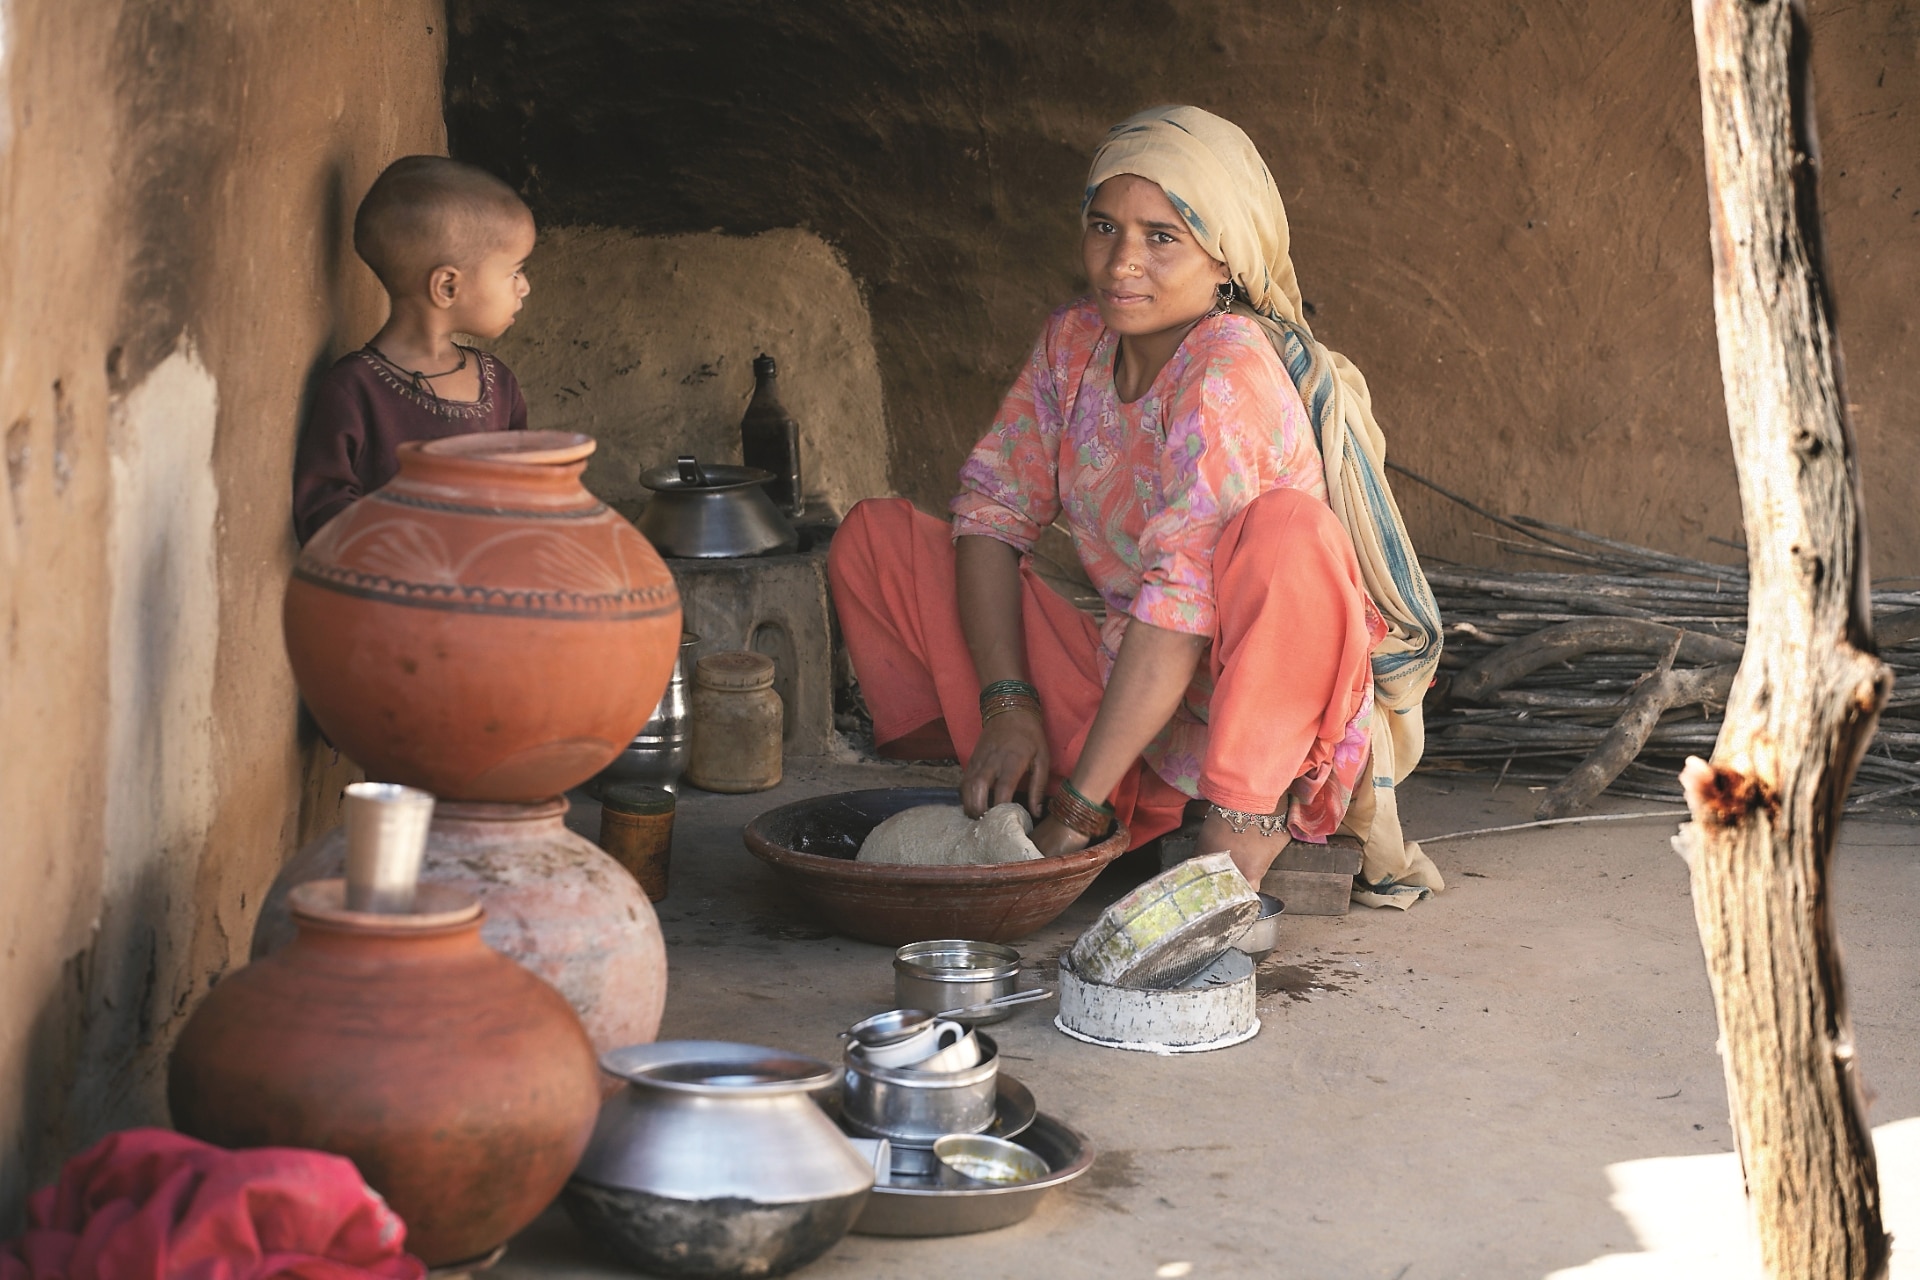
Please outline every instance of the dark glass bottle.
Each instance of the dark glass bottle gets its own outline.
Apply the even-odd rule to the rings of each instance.
[[[798,424],[779,401],[775,387],[776,363],[773,357],[762,353],[753,363],[756,386],[741,423],[742,455],[745,466],[767,470],[775,477],[764,486],[774,504],[790,515],[799,515],[804,506]]]

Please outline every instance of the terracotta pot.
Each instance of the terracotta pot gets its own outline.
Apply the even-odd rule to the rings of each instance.
[[[378,915],[345,911],[343,880],[300,885],[292,897],[299,935],[292,945],[225,978],[188,1021],[169,1062],[168,1100],[177,1129],[225,1147],[294,1146],[346,1155],[408,1225],[407,1248],[433,1266],[484,1255],[531,1221],[557,1194],[590,1138],[600,1096],[594,1052],[576,1016],[556,991],[481,942],[481,909],[470,896],[445,886],[421,885],[413,915]]]
[[[568,801],[557,796],[533,805],[444,802],[436,805],[421,871],[422,881],[451,886],[477,897],[486,909],[482,940],[557,988],[577,1012],[599,1052],[654,1040],[662,1016],[667,982],[666,951],[656,916],[648,897],[614,858],[564,825]],[[292,941],[296,930],[287,899],[294,886],[344,874],[346,847],[345,830],[337,827],[304,847],[278,876],[261,911],[253,939],[253,957],[268,955]]]
[[[514,432],[470,435],[400,445],[397,478],[336,516],[301,550],[282,614],[287,650],[303,697],[330,740],[376,779],[417,786],[444,798],[533,802],[583,782],[620,755],[659,702],[678,652],[681,607],[670,573],[647,540],[579,484],[593,440],[570,432]]]
[[[765,862],[835,931],[853,938],[892,946],[931,939],[960,938],[998,942],[1012,942],[1053,921],[1086,890],[1104,867],[1127,850],[1128,834],[1124,826],[1098,844],[1062,857],[995,865],[919,866],[858,862],[853,859],[867,833],[887,817],[920,804],[959,804],[958,791],[935,788],[891,788],[849,792],[801,801],[767,811],[749,822],[742,833],[748,850]]]

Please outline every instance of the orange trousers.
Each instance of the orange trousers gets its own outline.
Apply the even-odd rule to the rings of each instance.
[[[1326,769],[1370,687],[1370,643],[1360,571],[1347,536],[1325,503],[1295,490],[1276,490],[1260,497],[1231,520],[1216,548],[1214,563],[1218,629],[1208,653],[1214,683],[1199,791],[1212,802],[1246,812],[1276,812],[1294,780]],[[905,498],[869,499],[854,506],[831,543],[828,566],[833,599],[857,679],[874,720],[875,743],[886,744],[942,719],[960,760],[967,761],[980,735],[979,683],[960,624],[951,524],[915,510]],[[1099,668],[1100,631],[1094,620],[1045,584],[1022,559],[1022,623],[1030,678],[1040,693],[1044,726],[1057,778],[1072,771],[1105,692]],[[1188,797],[1140,762],[1109,799],[1136,846],[1179,826]]]

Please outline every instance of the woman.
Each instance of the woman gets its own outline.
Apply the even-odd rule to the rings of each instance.
[[[1227,851],[1256,884],[1290,837],[1321,842],[1344,822],[1368,839],[1367,881],[1380,894],[1441,888],[1431,862],[1400,838],[1390,788],[1418,760],[1420,700],[1438,657],[1438,619],[1380,475],[1382,451],[1358,371],[1315,342],[1301,320],[1280,195],[1251,141],[1233,124],[1192,107],[1161,107],[1117,125],[1094,159],[1083,210],[1082,254],[1092,296],[1057,310],[988,432],[963,467],[951,527],[896,499],[859,503],[834,541],[830,564],[835,600],[882,751],[899,756],[956,754],[965,761],[961,799],[970,814],[1024,792],[1037,818],[1034,841],[1049,856],[1078,850],[1122,820],[1136,845],[1178,826],[1188,798],[1210,801],[1198,848]],[[1041,583],[1023,559],[1043,529],[1061,516],[1108,613],[1098,624]]]

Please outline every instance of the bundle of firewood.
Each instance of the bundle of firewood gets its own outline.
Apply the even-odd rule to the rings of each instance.
[[[1545,786],[1537,816],[1559,818],[1581,809],[1602,792],[1679,802],[1677,774],[1687,755],[1710,755],[1745,638],[1747,580],[1744,568],[1674,555],[1523,517],[1502,517],[1431,485],[1515,535],[1492,540],[1533,558],[1564,563],[1567,570],[1509,571],[1436,562],[1425,565],[1446,630],[1440,677],[1427,700],[1425,771],[1493,770],[1501,782]],[[1920,804],[1920,681],[1920,590],[1874,590],[1875,633],[1882,659],[1896,671],[1896,687],[1856,779],[1850,809]]]

